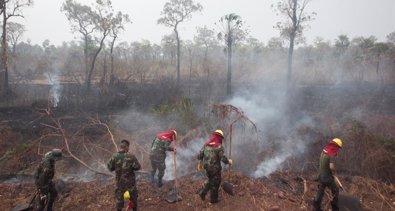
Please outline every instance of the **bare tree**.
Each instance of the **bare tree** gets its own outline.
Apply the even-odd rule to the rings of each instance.
[[[111,29],[110,37],[112,37],[112,39],[110,42],[110,75],[110,86],[113,85],[114,79],[114,46],[115,42],[118,37],[119,33],[124,30],[124,25],[127,23],[131,23],[131,21],[128,15],[127,14],[123,14],[120,12],[118,12],[114,19],[114,22]]]
[[[220,18],[218,26],[219,26],[221,31],[218,35],[219,39],[224,41],[226,46],[226,51],[228,59],[227,85],[227,95],[230,96],[232,91],[231,89],[232,69],[232,55],[233,47],[237,41],[244,39],[247,33],[246,30],[242,29],[243,25],[243,21],[242,21],[241,17],[233,13],[231,13]]]
[[[87,90],[89,91],[91,87],[91,81],[93,76],[93,72],[95,67],[96,60],[104,45],[105,40],[113,28],[116,28],[122,25],[122,21],[125,16],[120,12],[114,15],[114,11],[110,0],[97,0],[94,8],[76,3],[71,0],[67,0],[63,6],[62,9],[66,14],[72,26],[73,31],[78,31],[83,35],[85,47],[84,48],[86,71],[86,77],[85,82]],[[89,68],[87,67],[89,52],[88,50],[90,41],[93,45],[92,56]],[[98,43],[98,47],[96,46]]]
[[[7,53],[8,46],[7,37],[7,28],[8,20],[13,17],[24,17],[22,14],[22,8],[32,5],[33,1],[31,0],[2,0],[0,3],[0,13],[3,17],[2,28],[2,39],[1,43],[2,47],[1,59],[0,78],[0,95],[8,92],[9,86],[8,60]],[[1,75],[3,75],[3,80],[1,80]]]
[[[207,72],[207,81],[209,81],[210,71],[209,65],[208,64],[208,60],[207,58],[209,49],[214,46],[217,45],[218,42],[215,37],[215,32],[212,30],[207,28],[207,26],[203,26],[205,27],[198,27],[197,30],[197,35],[195,35],[194,40],[194,41],[198,47],[202,47],[204,48],[203,67],[204,71]]]
[[[371,49],[372,53],[376,55],[376,73],[379,78],[379,76],[380,64],[382,55],[384,54],[389,50],[390,46],[386,43],[382,42],[377,42],[379,43],[375,43],[373,47]],[[385,79],[381,78],[382,81]]]
[[[7,26],[7,33],[8,39],[10,43],[12,52],[11,51],[12,56],[12,60],[11,62],[13,65],[13,71],[16,72],[16,60],[17,56],[16,51],[16,46],[19,42],[20,39],[23,35],[26,30],[25,29],[24,25],[14,22],[9,22]]]
[[[287,86],[289,89],[292,79],[292,69],[293,57],[294,45],[303,38],[302,34],[304,30],[308,27],[307,22],[313,20],[316,13],[308,13],[305,11],[306,7],[311,0],[280,0],[277,4],[275,10],[281,15],[285,17],[285,22],[278,22],[276,26],[280,31],[282,37],[289,40],[288,61],[287,80]]]
[[[158,19],[158,24],[162,24],[169,27],[173,27],[173,30],[175,34],[177,43],[177,65],[176,69],[177,73],[177,85],[180,86],[180,39],[178,31],[178,25],[183,21],[191,19],[191,14],[196,11],[200,11],[204,8],[198,3],[196,4],[191,0],[171,0],[165,4],[162,12],[161,13],[162,18]]]
[[[77,32],[81,34],[84,46],[84,60],[85,78],[88,78],[89,66],[88,67],[89,59],[89,49],[92,37],[91,33],[93,33],[95,29],[95,25],[93,19],[93,15],[94,13],[91,7],[86,5],[83,5],[73,0],[66,0],[63,4],[61,9],[65,14],[70,23],[72,32],[74,33]]]

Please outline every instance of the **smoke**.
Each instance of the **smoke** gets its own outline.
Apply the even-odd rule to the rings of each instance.
[[[296,121],[290,121],[285,111],[287,106],[283,90],[255,90],[253,91],[242,91],[236,94],[235,97],[226,102],[235,106],[244,111],[245,115],[251,119],[256,125],[258,129],[258,134],[248,129],[249,126],[238,126],[233,129],[232,140],[232,158],[235,162],[234,168],[254,177],[258,177],[267,176],[280,168],[284,163],[288,159],[304,152],[311,140],[306,140],[298,135],[298,129],[305,127],[314,127],[312,118],[305,114],[300,115]]]
[[[52,76],[49,72],[44,74],[47,80],[51,86],[50,90],[50,94],[53,108],[54,107],[57,107],[60,99],[61,89],[58,70],[55,70],[53,75]]]
[[[296,140],[287,139],[280,143],[281,145],[280,150],[275,153],[274,157],[264,160],[257,166],[257,168],[252,174],[253,177],[258,177],[267,176],[279,169],[281,166],[286,160],[288,158],[294,155],[301,153],[303,153],[306,147],[306,144],[302,141],[298,139]]]
[[[200,150],[203,146],[205,142],[205,141],[209,137],[205,138],[197,138],[192,140],[185,146],[177,148],[176,158],[177,168],[177,177],[183,176],[188,174],[194,172],[194,167],[196,167],[197,163],[197,156]],[[174,162],[173,153],[167,153],[166,162],[166,167],[165,174],[163,179],[166,180],[173,180],[174,178]]]

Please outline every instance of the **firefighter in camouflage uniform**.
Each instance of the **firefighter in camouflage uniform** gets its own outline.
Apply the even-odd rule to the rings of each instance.
[[[122,210],[124,206],[124,195],[126,191],[130,194],[130,198],[133,205],[133,211],[137,211],[137,200],[138,194],[136,184],[135,174],[134,171],[140,170],[141,166],[137,159],[133,154],[129,152],[129,147],[130,143],[126,140],[122,140],[120,146],[120,151],[114,154],[108,162],[106,167],[111,171],[115,171],[116,187],[115,194],[117,202],[116,207],[118,211]]]
[[[158,187],[161,187],[163,185],[162,180],[163,177],[165,172],[166,166],[165,162],[166,156],[166,151],[175,151],[175,150],[171,145],[172,142],[176,140],[177,136],[177,132],[174,130],[169,130],[164,132],[157,134],[155,138],[152,142],[151,150],[150,153],[150,157],[152,169],[151,176],[151,181],[154,182],[155,180],[155,175],[157,170],[158,172]]]
[[[52,180],[55,174],[55,162],[62,159],[62,151],[59,149],[54,149],[51,151],[46,153],[44,157],[38,166],[35,173],[35,183],[38,193],[38,197],[36,198],[38,206],[37,209],[39,211],[43,211],[45,207],[45,200],[42,199],[47,199],[48,204],[47,205],[47,211],[52,211],[53,204],[57,196],[57,192],[54,184]]]
[[[224,133],[220,130],[216,130],[211,136],[210,140],[208,140],[200,151],[198,157],[199,162],[198,166],[198,170],[205,169],[208,180],[201,189],[198,193],[202,200],[206,200],[205,199],[206,194],[210,191],[210,203],[218,203],[218,192],[221,181],[221,172],[222,168],[221,165],[221,161],[226,164],[232,165],[232,160],[227,158],[224,154],[224,147],[222,146],[222,142],[224,138]]]

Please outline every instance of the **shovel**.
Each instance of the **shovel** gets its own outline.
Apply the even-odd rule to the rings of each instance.
[[[358,211],[362,211],[361,203],[360,203],[359,199],[347,193],[344,187],[340,181],[337,176],[334,176],[335,181],[338,185],[342,192],[339,193],[339,204],[340,208],[344,208],[346,210]]]
[[[234,185],[228,181],[224,180],[222,183],[222,189],[227,193],[230,195],[234,196]],[[229,130],[230,131],[229,136],[229,159],[231,159],[232,141],[232,125],[231,123]],[[228,167],[228,173],[232,172],[231,171],[230,164]]]
[[[170,203],[174,203],[182,200],[182,197],[179,195],[178,194],[177,188],[178,188],[177,178],[176,157],[176,141],[172,142],[174,143],[173,160],[174,164],[174,178],[175,178],[174,182],[174,186],[167,194],[165,198],[166,201]]]
[[[346,191],[343,186],[341,182],[340,181],[337,176],[334,176],[334,178],[339,187],[342,191],[346,192]]]

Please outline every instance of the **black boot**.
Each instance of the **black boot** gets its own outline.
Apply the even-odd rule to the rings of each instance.
[[[210,203],[213,204],[218,203],[219,202],[218,197],[218,193],[215,193],[211,192],[210,199]]]
[[[158,177],[158,186],[159,188],[163,186],[162,180],[161,176],[159,179]]]
[[[202,201],[204,201],[206,196],[207,192],[203,186],[198,192],[198,194],[200,197]]]
[[[322,211],[319,201],[318,203],[314,198],[312,205],[313,203],[313,211]]]

